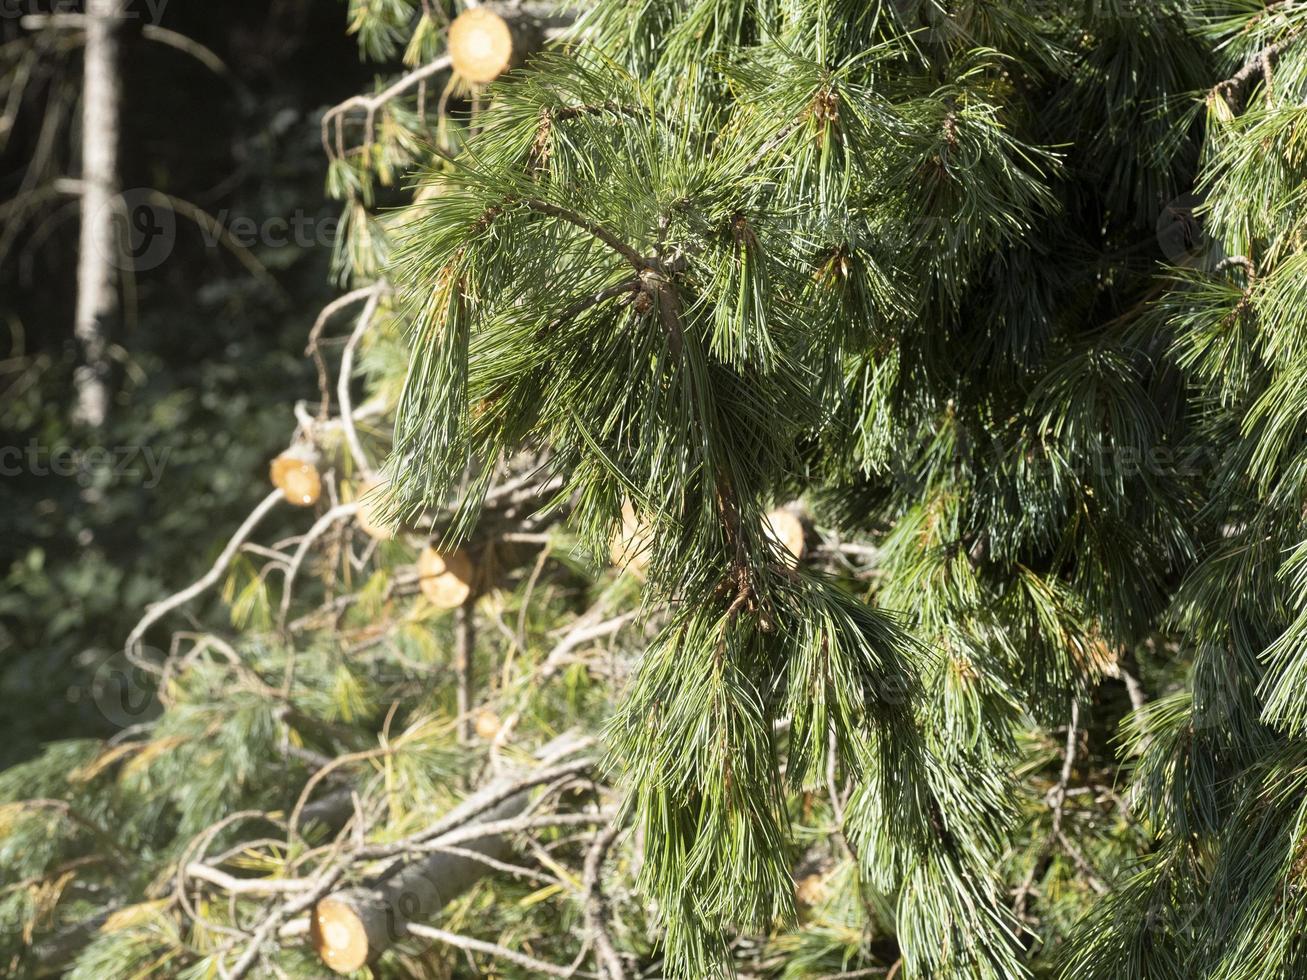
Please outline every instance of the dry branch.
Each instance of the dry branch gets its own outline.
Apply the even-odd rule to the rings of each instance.
[[[134,655],[146,630],[168,612],[184,604],[202,593],[218,581],[246,539],[269,512],[284,500],[282,491],[278,489],[271,492],[248,516],[229,541],[209,571],[200,579],[187,588],[167,598],[148,607],[144,616],[133,629],[126,640],[125,647],[130,657]],[[157,673],[159,668],[152,664],[146,667],[147,660],[138,664]]]
[[[540,784],[540,770],[523,779],[518,773],[504,773],[458,806],[437,825],[439,829],[407,842],[408,848],[425,841],[435,852],[411,861],[399,861],[383,873],[361,885],[339,890],[322,898],[314,907],[311,929],[312,942],[323,962],[335,972],[348,972],[361,968],[408,934],[408,924],[434,917],[437,912],[494,870],[492,863],[446,849],[451,844],[498,862],[511,850],[506,827],[527,810],[531,788]],[[566,736],[541,749],[539,756],[546,760],[587,744]],[[365,849],[355,852],[355,858],[368,855]],[[589,766],[589,760],[580,760],[580,767]],[[406,851],[403,841],[395,853]]]
[[[438,911],[492,871],[485,863],[455,853],[440,852],[396,867],[395,872],[365,885],[336,892],[320,901],[314,909],[310,938],[325,965],[343,974],[361,968],[404,937],[409,922],[432,919]],[[498,861],[507,855],[511,846],[504,836],[484,836],[466,842],[461,846]],[[526,808],[528,796],[523,792],[500,803],[488,815],[494,821],[514,816]]]

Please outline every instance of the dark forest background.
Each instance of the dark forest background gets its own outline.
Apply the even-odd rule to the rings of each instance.
[[[0,151],[0,446],[9,449],[0,497],[0,769],[30,755],[43,740],[113,732],[112,706],[125,696],[114,654],[147,603],[179,587],[211,563],[228,533],[267,491],[267,464],[292,427],[291,406],[317,390],[303,348],[314,313],[331,294],[329,233],[338,211],[324,198],[319,119],[325,108],[365,88],[372,70],[362,64],[339,0],[168,0],[158,22],[214,51],[232,72],[226,79],[175,49],[147,42],[129,28],[124,69],[122,187],[155,189],[194,204],[228,227],[243,219],[296,221],[311,233],[253,243],[250,252],[271,274],[262,280],[197,225],[178,218],[172,252],[161,265],[124,280],[124,318],[116,337],[116,397],[107,428],[94,434],[70,426],[78,219],[76,199],[58,194],[58,180],[76,177],[81,51],[73,36],[51,31],[23,92],[0,92],[0,113],[8,103],[13,122]],[[50,11],[51,3],[8,3],[0,9],[0,45],[29,34],[18,14]],[[146,449],[163,466],[156,486],[143,460]],[[54,457],[65,475],[47,471]]]

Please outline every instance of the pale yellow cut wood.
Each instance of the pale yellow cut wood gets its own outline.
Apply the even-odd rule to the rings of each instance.
[[[783,508],[778,508],[765,515],[765,529],[770,536],[784,547],[796,562],[802,559],[806,549],[805,530],[802,520],[791,511]]]
[[[795,896],[799,903],[805,906],[812,907],[816,906],[825,898],[826,892],[825,882],[822,876],[817,874],[811,874],[795,882]]]
[[[430,922],[444,907],[494,871],[487,862],[472,856],[439,852],[404,861],[368,881],[327,895],[318,901],[310,919],[310,941],[325,965],[337,973],[349,973],[377,960],[388,948],[405,937],[408,924]],[[463,827],[511,819],[522,813],[530,800],[530,792],[508,790],[523,773],[509,769],[445,816]],[[461,842],[460,848],[501,862],[512,850],[508,836],[492,834]]]
[[[643,575],[649,561],[649,549],[652,542],[652,535],[650,527],[638,517],[630,501],[624,501],[622,507],[622,523],[615,533],[610,544],[610,559],[614,565],[639,576]]]
[[[307,507],[316,503],[321,493],[321,478],[315,463],[304,455],[293,451],[289,451],[273,459],[270,468],[270,478],[274,486],[281,490],[283,495],[288,502],[296,506]]]
[[[428,545],[419,556],[417,566],[420,590],[432,604],[441,609],[452,609],[462,605],[473,594],[474,568],[469,557],[461,548],[444,555]]]
[[[453,67],[457,74],[468,81],[483,83],[491,82],[509,69],[520,54],[513,31],[508,22],[498,14],[484,7],[475,7],[460,14],[451,24],[448,35],[448,45]]]
[[[389,482],[381,478],[373,477],[361,484],[355,495],[360,507],[355,516],[356,523],[368,536],[381,541],[393,539],[396,533],[395,524],[384,522],[380,517]]]
[[[495,712],[488,709],[481,709],[475,715],[475,731],[479,738],[488,741],[493,740],[499,733],[502,723],[500,718]]]
[[[369,940],[366,925],[355,910],[346,902],[327,897],[317,903],[311,917],[310,938],[315,948],[325,965],[337,973],[349,973],[362,968],[367,962],[373,945]]]

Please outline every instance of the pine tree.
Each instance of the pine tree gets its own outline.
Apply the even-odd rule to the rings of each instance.
[[[1302,296],[1307,6],[1285,0],[1096,0],[1087,4],[994,0],[595,0],[564,26],[528,5],[501,9],[517,65],[534,37],[551,43],[488,86],[451,72],[444,39],[458,6],[351,0],[349,24],[367,57],[407,67],[323,118],[329,191],[345,208],[335,270],[347,294],[320,315],[309,340],[322,385],[320,406],[297,406],[293,444],[272,468],[278,484],[197,585],[152,608],[127,643],[125,678],[157,691],[157,711],[108,743],[65,742],[0,777],[3,954],[14,975],[308,977],[370,960],[375,976],[606,976],[1235,978],[1304,976],[1307,626],[1307,297]],[[230,616],[151,654],[173,611],[222,581]],[[266,514],[292,504],[317,508],[296,540],[250,546]],[[336,346],[326,332],[346,310],[357,320]]]

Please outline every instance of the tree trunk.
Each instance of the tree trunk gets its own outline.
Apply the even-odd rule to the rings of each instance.
[[[117,251],[115,216],[118,193],[118,148],[121,89],[119,74],[119,35],[126,0],[88,0],[86,31],[82,127],[82,200],[75,333],[82,358],[75,375],[76,399],[75,418],[97,429],[105,423],[109,402],[109,331],[119,311],[114,261]]]

